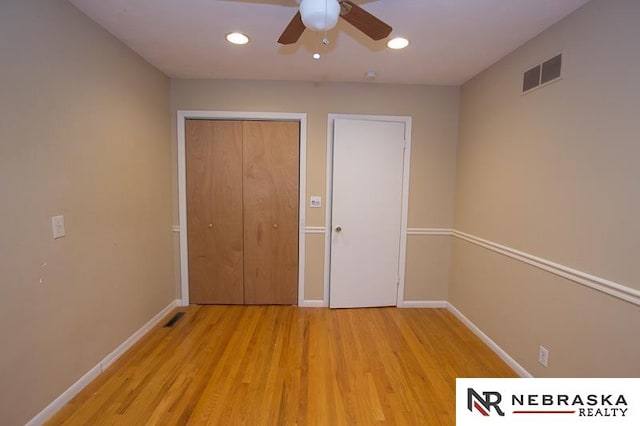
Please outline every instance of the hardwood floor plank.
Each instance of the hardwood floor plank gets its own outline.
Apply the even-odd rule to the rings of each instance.
[[[288,306],[192,306],[181,309],[187,313],[173,328],[155,328],[54,416],[48,425],[187,425],[352,425],[356,424],[455,425],[455,377],[516,377],[515,373],[448,311],[441,309],[407,309],[385,308],[338,310],[303,308]]]

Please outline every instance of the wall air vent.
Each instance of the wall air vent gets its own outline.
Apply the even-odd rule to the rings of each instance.
[[[524,72],[523,79],[522,93],[526,93],[534,89],[548,84],[561,78],[562,62],[562,54],[559,54],[546,61],[533,67]]]
[[[540,85],[541,65],[538,65],[528,70],[524,73],[523,82],[523,92],[528,91]]]

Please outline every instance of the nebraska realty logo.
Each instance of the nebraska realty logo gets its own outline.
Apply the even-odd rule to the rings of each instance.
[[[460,426],[486,424],[529,425],[533,424],[558,425],[588,424],[597,425],[640,425],[640,379],[456,379],[456,424]]]

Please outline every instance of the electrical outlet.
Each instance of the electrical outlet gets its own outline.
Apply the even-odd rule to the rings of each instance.
[[[543,346],[539,346],[539,353],[538,362],[545,367],[549,366],[548,365],[549,355],[549,350]]]
[[[56,239],[63,237],[66,235],[64,222],[64,216],[60,215],[61,216],[55,216],[51,217],[52,223],[52,230],[53,238]]]

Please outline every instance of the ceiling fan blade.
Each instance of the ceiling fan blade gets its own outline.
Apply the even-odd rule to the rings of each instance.
[[[373,40],[380,40],[388,36],[393,28],[351,1],[345,0],[340,0],[341,10],[341,17]]]
[[[296,43],[303,33],[305,29],[305,25],[303,23],[300,12],[297,12],[296,14],[285,29],[278,40],[278,43],[285,45]]]

